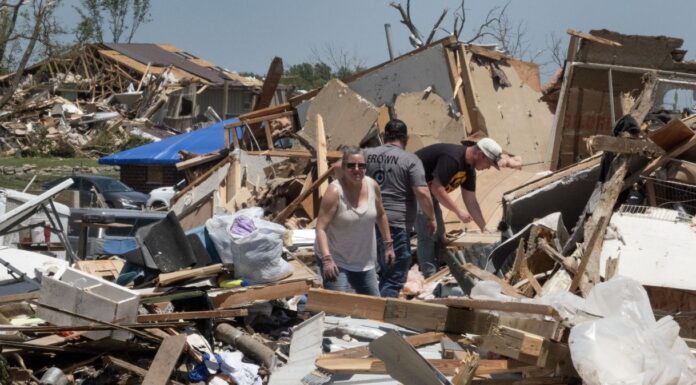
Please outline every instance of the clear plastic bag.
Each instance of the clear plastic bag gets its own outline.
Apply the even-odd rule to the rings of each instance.
[[[241,210],[234,214],[214,216],[206,222],[206,227],[223,263],[227,265],[233,265],[235,278],[248,280],[252,283],[263,283],[272,282],[286,277],[294,272],[291,266],[282,258],[283,244],[283,237],[286,231],[285,227],[262,219],[263,211],[260,207]],[[241,216],[245,216],[252,219],[255,229],[244,235],[235,234],[232,230],[234,221]]]
[[[593,288],[585,301],[584,310],[588,313],[605,317],[598,319],[579,323],[570,330],[569,345],[574,366],[587,385],[691,385],[696,383],[696,362],[685,342],[678,336],[679,326],[669,315],[656,321],[646,292],[640,283],[629,278],[616,277],[609,281],[598,285]]]

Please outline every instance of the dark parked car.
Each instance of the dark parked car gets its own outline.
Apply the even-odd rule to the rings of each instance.
[[[148,199],[148,195],[134,190],[120,181],[110,177],[100,176],[73,176],[69,177],[64,177],[48,182],[44,183],[43,188],[47,190],[67,179],[72,177],[74,184],[67,190],[79,191],[80,195],[80,201],[82,206],[96,206],[96,197],[92,190],[93,188],[102,195],[107,205],[112,208],[137,209],[142,209],[145,205]]]

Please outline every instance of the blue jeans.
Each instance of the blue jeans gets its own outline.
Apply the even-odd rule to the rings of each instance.
[[[408,271],[411,265],[411,260],[410,239],[408,231],[404,228],[394,227],[390,226],[390,231],[393,242],[393,246],[395,254],[394,264],[388,265],[385,259],[385,250],[382,237],[378,229],[377,232],[377,243],[378,261],[380,269],[379,276],[379,289],[382,297],[398,297],[401,290],[407,280]]]
[[[419,267],[424,277],[427,278],[437,272],[439,265],[439,257],[442,247],[442,238],[445,232],[442,212],[438,201],[433,196],[433,206],[437,225],[437,229],[435,234],[431,236],[428,232],[427,227],[428,220],[419,207],[416,218],[415,227],[417,234],[417,252]]]
[[[324,288],[326,289],[344,292],[350,292],[354,291],[355,293],[375,296],[379,297],[380,295],[378,284],[378,280],[376,272],[374,268],[369,270],[357,272],[351,271],[338,267],[339,271],[337,278],[333,281],[326,280],[323,276],[323,264],[320,258],[317,257],[317,265]]]

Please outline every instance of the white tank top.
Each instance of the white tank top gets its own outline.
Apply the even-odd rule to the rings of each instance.
[[[366,204],[362,207],[352,207],[345,194],[339,181],[337,180],[331,183],[337,188],[339,196],[337,210],[326,231],[328,240],[329,250],[336,264],[343,269],[357,272],[369,270],[375,267],[376,255],[377,257],[375,226],[377,217],[376,202],[376,182],[369,177],[365,177],[363,183],[368,183],[368,198]]]

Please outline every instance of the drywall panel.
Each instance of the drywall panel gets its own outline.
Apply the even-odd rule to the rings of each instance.
[[[508,169],[501,169],[500,171],[493,169],[482,171],[477,174],[476,193],[478,201],[489,230],[495,230],[499,222],[502,218],[503,211],[502,204],[502,198],[505,193],[529,182],[538,176],[533,172]],[[454,213],[442,207],[446,230],[449,231],[463,229],[468,232],[476,232],[480,231],[477,225],[473,222],[462,224]],[[449,194],[456,203],[458,207],[465,207],[463,201],[461,194],[461,188]]]
[[[378,110],[373,104],[353,91],[345,84],[339,80],[333,79],[326,84],[312,101],[307,111],[308,120],[299,134],[313,144],[316,142],[316,114],[322,115],[328,150],[335,150],[345,146],[357,146],[368,133],[377,120]]]
[[[688,290],[696,290],[696,282],[693,278],[693,272],[696,268],[696,232],[689,221],[680,221],[678,211],[652,207],[645,207],[637,214],[616,212],[612,217],[609,225],[615,229],[616,235],[612,236],[612,232],[608,232],[604,242],[600,259],[600,274],[604,274],[608,260],[618,258],[615,274],[635,279],[643,285]]]
[[[498,66],[505,74],[512,86],[502,87],[491,77],[491,71],[489,62],[481,63],[474,59],[472,54],[468,52],[470,78],[476,106],[485,120],[485,126],[488,136],[500,143],[508,152],[521,156],[528,169],[533,170],[544,170],[543,163],[548,146],[552,145],[549,140],[553,121],[553,114],[546,103],[539,100],[542,96],[538,82],[538,70],[534,71],[531,64],[510,60],[510,65],[498,61]]]
[[[430,92],[415,92],[398,95],[394,107],[395,117],[405,122],[408,128],[409,138],[407,151],[414,152],[421,148],[436,143],[458,143],[465,138],[465,132],[463,119],[451,115],[447,102],[437,94]]]
[[[599,177],[600,165],[598,161],[594,166],[576,172],[537,188],[513,199],[506,199],[505,220],[515,234],[534,220],[555,212],[561,212],[563,222],[572,227],[577,221],[592,193]]]
[[[450,101],[453,94],[453,86],[450,80],[449,70],[444,50],[447,49],[442,45],[436,45],[383,66],[355,80],[348,83],[350,88],[376,105],[393,105],[395,96],[402,93],[422,91],[429,87],[444,99]],[[452,103],[453,108],[457,111],[456,103]]]

